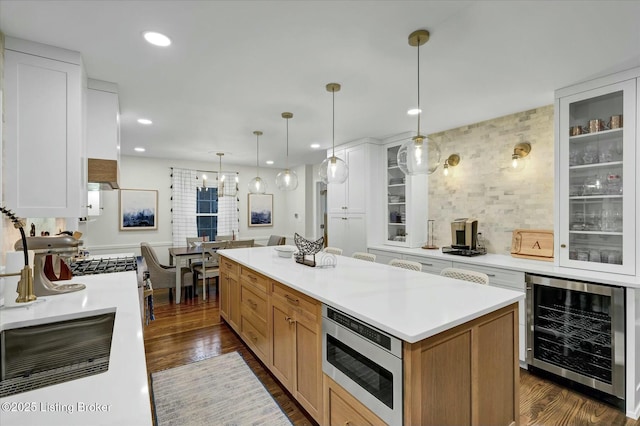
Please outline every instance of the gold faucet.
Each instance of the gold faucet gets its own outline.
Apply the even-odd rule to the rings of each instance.
[[[33,282],[33,277],[31,268],[26,264],[20,272],[4,274],[0,274],[0,277],[20,276],[21,277],[17,285],[16,292],[19,294],[15,301],[17,303],[24,303],[31,302],[37,299],[34,293]]]

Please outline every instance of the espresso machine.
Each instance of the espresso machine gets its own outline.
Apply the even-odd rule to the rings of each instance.
[[[478,240],[478,220],[474,218],[459,218],[454,220],[451,224],[452,246],[442,248],[443,253],[467,256],[472,256],[486,254],[486,251],[484,247],[479,247]]]
[[[72,236],[64,235],[58,235],[55,236],[26,237],[26,247],[34,252],[33,279],[33,293],[37,296],[44,296],[61,294],[78,291],[84,289],[86,285],[77,283],[56,284],[51,281],[64,280],[68,280],[72,278],[72,273],[65,261],[78,253],[78,248],[82,242]],[[14,247],[16,251],[24,251],[23,240],[21,239],[15,243]],[[54,264],[60,264],[57,269]]]

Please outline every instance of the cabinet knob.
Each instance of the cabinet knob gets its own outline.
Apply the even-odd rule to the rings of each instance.
[[[562,248],[566,248],[566,244],[561,244],[560,247]]]

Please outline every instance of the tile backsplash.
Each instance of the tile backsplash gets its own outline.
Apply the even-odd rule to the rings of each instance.
[[[441,247],[451,244],[450,223],[457,217],[477,217],[489,253],[510,254],[512,231],[517,228],[554,230],[554,105],[549,105],[433,134],[429,136],[440,143],[442,163],[451,154],[458,154],[461,159],[458,166],[449,168],[450,176],[444,176],[441,165],[436,172],[429,176],[429,219],[434,219],[434,230],[435,244]],[[511,166],[511,157],[515,145],[520,142],[531,143],[531,152],[524,160],[524,170],[514,170]]]

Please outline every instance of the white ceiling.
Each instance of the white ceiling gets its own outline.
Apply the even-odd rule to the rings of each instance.
[[[216,161],[215,151],[225,151],[225,163],[255,165],[257,144],[252,130],[265,131],[260,140],[260,162],[275,160],[274,168],[285,166],[285,120],[280,117],[283,111],[294,112],[289,124],[290,164],[317,163],[324,158],[324,151],[310,149],[310,143],[320,143],[323,148],[331,147],[331,95],[324,87],[329,82],[342,83],[342,90],[335,95],[335,144],[365,137],[380,138],[416,129],[416,117],[407,117],[406,110],[415,106],[417,95],[416,48],[408,45],[407,36],[416,29],[429,29],[432,39],[420,49],[422,121],[423,133],[431,133],[553,103],[554,90],[577,82],[640,65],[640,1],[150,1],[0,1],[0,29],[6,35],[40,42],[81,52],[89,77],[118,83],[120,92],[122,154]],[[168,48],[152,47],[140,35],[147,29],[169,34],[174,43]],[[140,116],[154,120],[151,127],[135,123]],[[140,155],[132,149],[143,145],[148,151]]]

